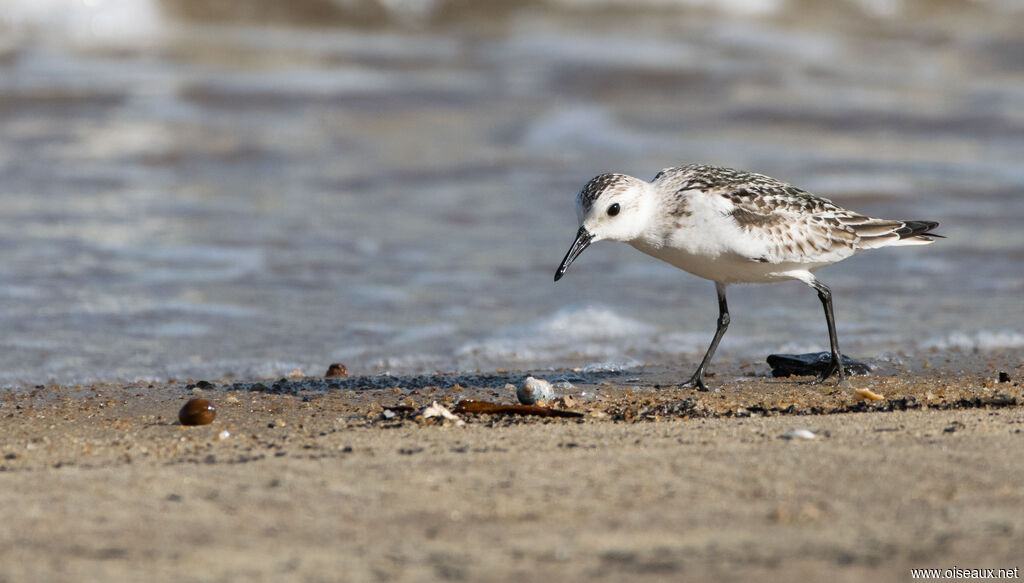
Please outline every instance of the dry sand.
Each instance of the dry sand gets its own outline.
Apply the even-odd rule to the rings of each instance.
[[[590,376],[576,387],[597,396],[564,405],[585,415],[578,419],[462,415],[463,427],[418,416],[434,399],[451,408],[466,397],[512,404],[503,373],[461,379],[466,386],[448,388],[446,379],[359,379],[203,385],[188,383],[48,387],[6,396],[0,406],[0,581],[526,581],[763,580],[908,581],[911,568],[1017,568],[1024,558],[1024,358],[1020,351],[992,356],[947,354],[853,379],[853,389],[744,375],[766,368],[758,363],[722,364],[707,393],[653,387],[678,381],[688,370],[653,367],[618,375]],[[200,394],[216,403],[218,417],[210,426],[182,427],[175,418],[185,400]],[[853,391],[867,387],[885,399],[858,402]],[[779,438],[794,429],[810,429],[813,440]]]

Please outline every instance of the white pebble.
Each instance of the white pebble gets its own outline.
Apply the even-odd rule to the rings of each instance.
[[[521,404],[532,405],[538,401],[554,399],[555,395],[554,390],[549,382],[543,379],[537,379],[531,376],[526,378],[523,384],[517,391],[517,397]]]
[[[815,439],[816,435],[812,432],[806,429],[796,429],[782,435],[780,437],[784,439],[805,439],[810,440]]]

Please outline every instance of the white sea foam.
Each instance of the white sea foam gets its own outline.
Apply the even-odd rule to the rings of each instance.
[[[941,350],[958,349],[977,351],[985,351],[1024,347],[1024,334],[1011,330],[1000,330],[994,331],[983,330],[972,332],[964,332],[960,331],[933,337],[926,340],[921,344],[921,348],[928,349],[936,348]]]
[[[527,332],[543,336],[552,336],[561,339],[610,339],[653,334],[657,328],[647,323],[620,315],[614,309],[600,305],[568,306],[560,310],[551,317],[542,319],[527,328]]]
[[[581,372],[588,373],[596,373],[619,372],[642,366],[643,362],[631,358],[621,359],[622,360],[594,362],[581,367]]]
[[[623,316],[608,307],[596,305],[565,307],[549,317],[542,318],[528,325],[505,328],[491,338],[466,343],[455,350],[456,357],[463,361],[478,360],[498,362],[555,362],[563,358],[598,360],[624,360],[628,349],[648,345],[651,336],[657,333],[657,328],[649,324]]]
[[[163,32],[164,24],[160,11],[154,0],[4,0],[0,16],[0,27],[11,29],[18,32],[32,32],[39,31],[62,34],[75,40],[108,42],[135,41],[151,39]]]

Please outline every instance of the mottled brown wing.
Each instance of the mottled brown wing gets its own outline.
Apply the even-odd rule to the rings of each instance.
[[[878,238],[888,236],[899,237],[892,233],[894,225],[883,227],[873,219],[846,210],[825,199],[810,194],[784,183],[768,184],[764,181],[753,184],[736,184],[717,192],[733,204],[731,215],[739,227],[751,235],[769,244],[768,256],[751,259],[773,263],[817,263],[834,260],[851,255],[862,247],[864,237]]]

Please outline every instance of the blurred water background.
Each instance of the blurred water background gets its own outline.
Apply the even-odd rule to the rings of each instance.
[[[354,373],[635,366],[641,363],[695,363],[712,335],[717,310],[713,285],[613,242],[592,246],[556,286],[551,275],[576,232],[573,198],[580,186],[598,172],[614,170],[650,178],[662,167],[695,161],[746,168],[782,178],[861,212],[889,218],[938,219],[947,238],[929,247],[875,251],[818,272],[834,289],[841,344],[854,357],[899,359],[937,350],[995,350],[1024,347],[1024,5],[1016,0],[646,0],[561,0],[475,3],[456,0],[0,0],[0,386],[147,378],[277,377],[297,368],[314,375],[339,360]],[[724,360],[763,358],[768,352],[822,350],[828,344],[816,294],[799,283],[730,287],[733,323],[718,355]]]

